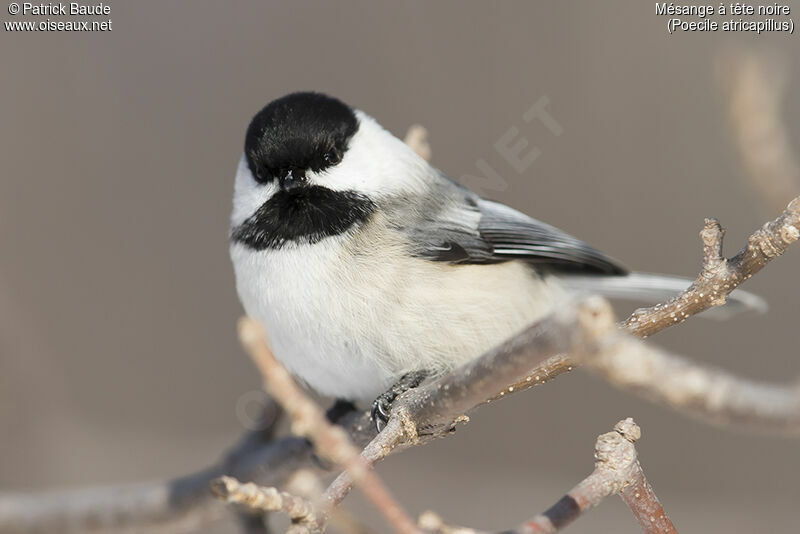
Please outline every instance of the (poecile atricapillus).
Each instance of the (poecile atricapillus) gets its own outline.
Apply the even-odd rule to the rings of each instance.
[[[244,151],[237,168],[229,244],[238,293],[247,314],[263,323],[275,356],[300,380],[323,395],[352,401],[375,399],[372,412],[378,425],[387,419],[389,405],[396,395],[429,376],[436,376],[473,359],[544,316],[564,294],[574,288],[620,298],[656,300],[685,289],[690,281],[661,275],[631,273],[616,261],[572,236],[498,202],[486,200],[452,181],[366,114],[320,93],[295,93],[273,101],[256,114],[247,130]],[[737,290],[729,299],[731,303],[760,308],[759,298]]]

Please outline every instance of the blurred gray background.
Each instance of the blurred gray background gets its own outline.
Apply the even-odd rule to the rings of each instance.
[[[720,57],[750,50],[778,53],[797,68],[800,51],[798,36],[712,33],[668,35],[651,2],[282,2],[175,1],[113,2],[111,33],[0,33],[0,125],[0,490],[40,490],[170,477],[210,464],[244,430],[235,406],[243,394],[259,389],[258,375],[237,344],[234,322],[242,312],[235,293],[226,240],[233,174],[249,119],[266,102],[293,90],[322,90],[364,110],[400,137],[415,121],[429,128],[434,164],[455,177],[479,174],[475,162],[482,157],[505,178],[506,186],[481,191],[583,238],[636,269],[694,276],[701,260],[698,234],[705,216],[719,217],[728,230],[726,253],[735,253],[751,231],[776,214],[764,209],[750,186],[731,136],[716,66]],[[455,523],[494,529],[508,528],[549,506],[592,468],[593,440],[622,417],[633,416],[644,430],[639,446],[643,467],[677,526],[686,532],[796,531],[798,441],[713,428],[619,391],[580,371],[481,410],[451,438],[388,459],[378,469],[414,515],[431,507]],[[799,374],[797,312],[800,246],[746,284],[772,304],[769,315],[740,317],[725,323],[695,319],[656,337],[651,342],[753,378],[780,381]],[[570,527],[570,532],[639,531],[633,518],[615,498]],[[542,154],[520,174],[494,149],[495,141],[513,126]],[[543,96],[564,132],[556,138],[538,122],[525,123],[521,115]],[[783,111],[793,140],[800,144],[800,99],[791,98]],[[388,530],[357,495],[347,500],[382,532]],[[800,93],[798,70],[789,77],[788,94]]]

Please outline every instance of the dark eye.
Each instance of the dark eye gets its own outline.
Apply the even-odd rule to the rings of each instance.
[[[330,165],[336,165],[341,161],[341,157],[338,151],[334,148],[325,153],[324,158],[325,162]]]

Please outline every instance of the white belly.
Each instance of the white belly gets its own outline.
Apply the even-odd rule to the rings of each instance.
[[[235,243],[231,248],[239,295],[247,314],[263,323],[275,354],[291,372],[321,394],[340,398],[373,400],[405,372],[423,369],[441,373],[473,359],[545,314],[560,291],[553,284],[533,277],[528,267],[518,262],[479,266],[473,265],[456,266],[407,257],[398,247],[382,246],[378,255],[375,247],[358,247],[340,237],[328,238],[312,246],[255,252]]]

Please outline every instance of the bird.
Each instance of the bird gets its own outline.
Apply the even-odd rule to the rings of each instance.
[[[486,199],[462,186],[430,164],[366,113],[319,92],[295,92],[269,102],[250,120],[235,177],[229,240],[237,292],[246,313],[264,325],[274,356],[306,387],[338,400],[334,408],[372,400],[372,416],[379,431],[388,419],[394,399],[405,391],[470,361],[542,318],[577,290],[619,298],[656,301],[684,290],[691,282],[678,277],[632,272],[611,257],[567,233],[501,203]],[[729,298],[730,307],[762,309],[761,299],[737,289]]]

